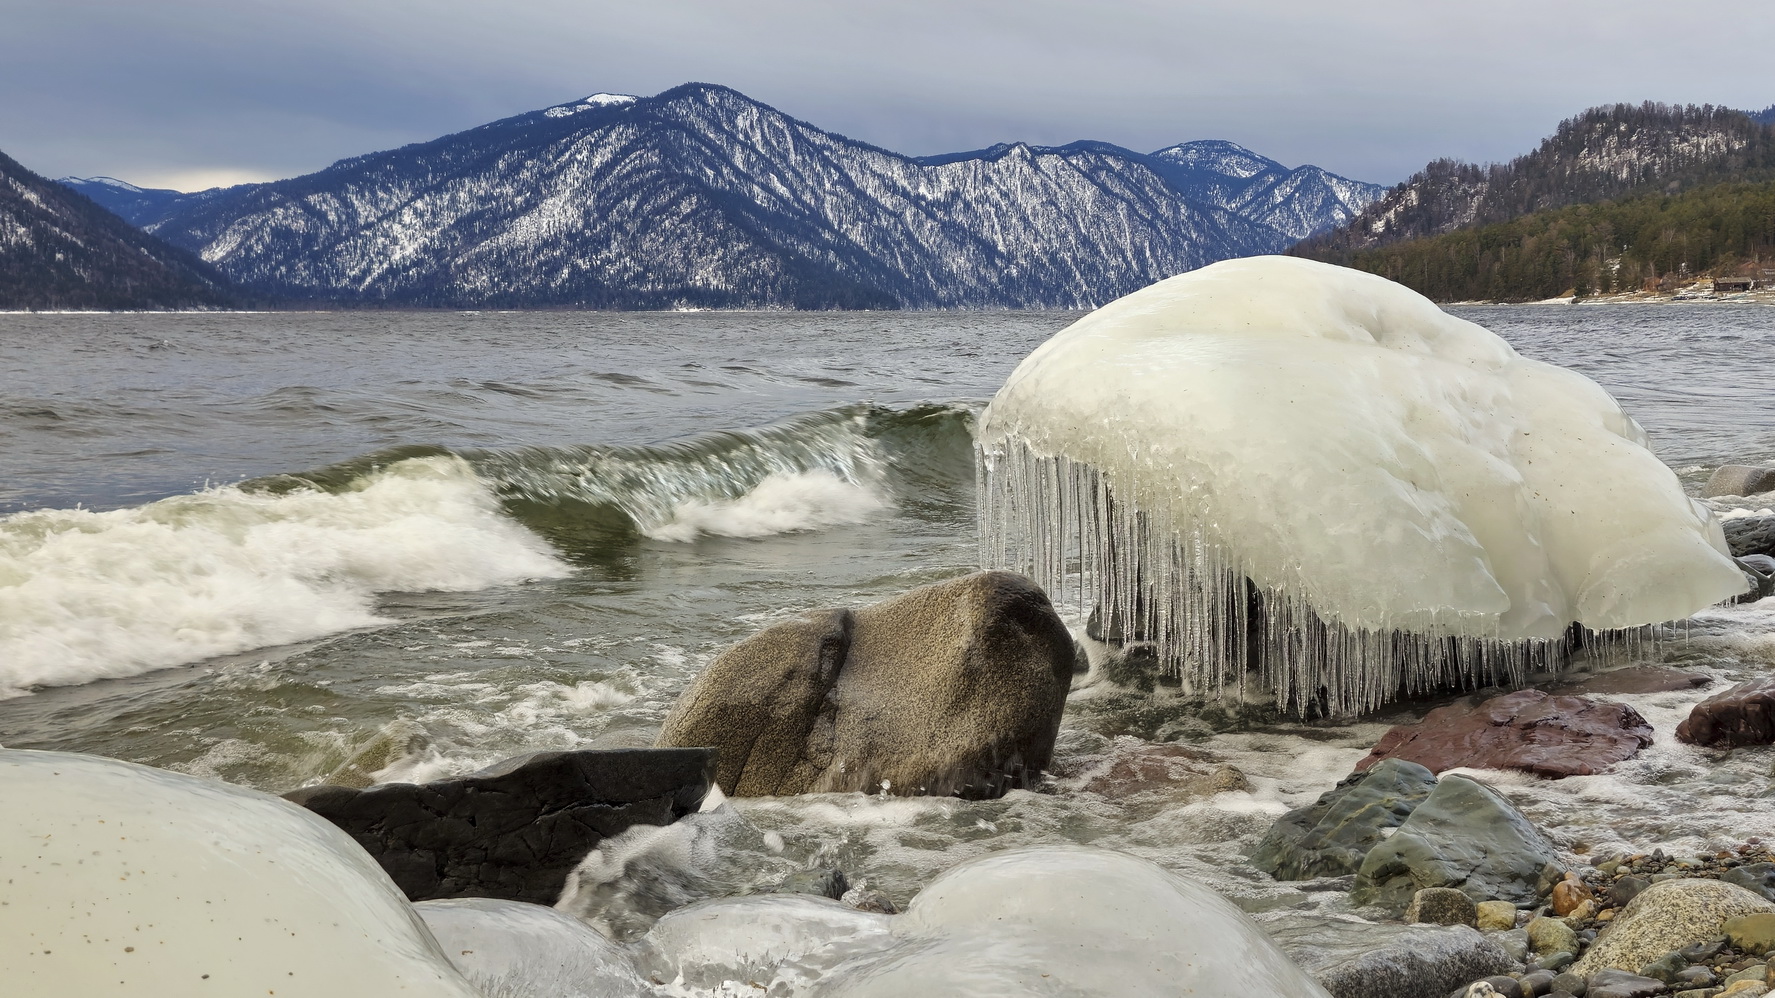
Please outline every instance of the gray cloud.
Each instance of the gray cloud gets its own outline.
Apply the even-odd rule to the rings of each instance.
[[[1229,138],[1291,165],[1312,162],[1349,176],[1392,183],[1436,156],[1497,160],[1528,149],[1562,118],[1593,104],[1651,99],[1759,108],[1775,101],[1775,79],[1766,70],[1775,30],[1766,0],[1718,0],[1679,7],[1642,0],[1497,0],[1485,4],[1365,0],[1359,3],[1108,0],[1096,4],[1000,0],[819,3],[802,0],[633,0],[617,3],[552,0],[312,0],[302,3],[237,0],[0,0],[0,149],[45,174],[111,174],[136,183],[189,186],[213,180],[295,176],[339,158],[416,141],[599,90],[649,94],[692,79],[727,84],[821,126],[909,154],[951,151],[1015,139],[1050,144],[1091,137],[1146,150],[1193,138]]]

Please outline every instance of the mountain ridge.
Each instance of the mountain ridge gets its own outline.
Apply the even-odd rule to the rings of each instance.
[[[1381,189],[1303,166],[1291,172],[1272,162],[1256,195],[1229,181],[1217,202],[1175,189],[1167,161],[1089,139],[1057,148],[1008,143],[969,153],[913,158],[820,129],[724,86],[691,82],[647,98],[603,94],[515,115],[425,142],[349,158],[301,178],[176,196],[86,183],[157,236],[197,253],[249,289],[302,299],[429,305],[613,307],[1091,307],[1167,276],[1231,256],[1280,251],[1298,237],[1291,229],[1352,215],[1364,193]]]

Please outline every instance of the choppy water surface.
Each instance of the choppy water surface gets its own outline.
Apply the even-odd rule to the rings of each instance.
[[[281,791],[318,780],[419,779],[464,772],[526,749],[647,744],[678,693],[715,652],[764,624],[823,604],[868,602],[973,568],[972,415],[1024,355],[1071,320],[1067,314],[365,313],[0,316],[0,744],[98,753]],[[754,824],[781,832],[805,861],[833,862],[903,898],[936,871],[991,849],[1063,841],[1114,846],[1202,876],[1252,909],[1324,905],[1333,894],[1280,887],[1241,864],[1242,853],[1276,814],[1327,789],[1410,704],[1352,726],[1274,722],[1227,734],[1177,699],[1098,686],[1075,693],[1055,767],[1056,791],[983,802],[830,796],[743,804]],[[1484,307],[1461,310],[1533,356],[1580,369],[1617,394],[1692,489],[1718,462],[1775,460],[1775,310],[1751,306]],[[1673,744],[1669,731],[1703,691],[1628,698],[1659,727],[1659,744],[1608,776],[1510,784],[1510,792],[1569,850],[1659,842],[1688,846],[1775,833],[1768,750],[1713,754]],[[1656,655],[1730,680],[1775,666],[1775,610],[1711,610]],[[1213,774],[1231,764],[1248,789],[1220,790]],[[1180,740],[1187,752],[1151,759],[1156,744]]]

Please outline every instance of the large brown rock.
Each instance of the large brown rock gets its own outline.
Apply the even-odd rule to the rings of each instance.
[[[1538,690],[1523,690],[1479,702],[1474,697],[1433,710],[1416,724],[1396,726],[1388,732],[1356,767],[1360,771],[1387,757],[1413,761],[1435,772],[1462,767],[1523,770],[1550,778],[1597,773],[1652,744],[1652,728],[1639,713],[1627,705],[1575,696],[1551,696]]]
[[[1019,574],[991,570],[924,587],[863,609],[819,611],[766,629],[721,653],[683,694],[663,725],[657,745],[718,747],[717,783],[732,795],[751,796],[885,789],[892,793],[992,797],[1033,782],[1050,759],[1073,668],[1073,640],[1040,588]]]
[[[1761,678],[1741,683],[1697,704],[1686,719],[1679,724],[1675,734],[1679,740],[1694,744],[1722,747],[1775,744],[1775,678]]]

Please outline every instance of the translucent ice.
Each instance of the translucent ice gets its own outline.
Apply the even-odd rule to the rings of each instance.
[[[448,960],[401,892],[368,854],[334,825],[294,804],[254,791],[97,757],[48,752],[0,750],[0,798],[6,805],[0,827],[0,967],[5,967],[5,994],[19,998],[189,998],[194,995],[276,995],[280,998],[481,998]]]
[[[451,961],[489,998],[645,998],[656,993],[638,974],[630,952],[574,918],[551,908],[522,902],[483,898],[425,901],[414,906]]]
[[[1602,632],[1680,618],[1743,589],[1717,524],[1648,448],[1644,432],[1603,389],[1577,373],[1524,358],[1496,335],[1383,278],[1296,258],[1262,257],[1223,262],[1155,284],[1091,313],[1038,348],[1012,374],[979,421],[982,539],[987,563],[1030,571],[1059,598],[1068,579],[1123,630],[1149,635],[1170,667],[1209,691],[1243,685],[1254,667],[1265,690],[1296,709],[1315,701],[1335,714],[1372,707],[1400,689],[1452,678],[1515,682],[1573,623]]]
[[[700,991],[735,983],[742,985],[762,984],[770,996],[797,995],[833,967],[859,955],[878,953],[894,941],[889,931],[893,916],[859,911],[827,898],[795,894],[780,894],[706,901],[673,911],[659,920],[638,945],[641,969],[653,978]]]
[[[1326,992],[1290,960],[1245,914],[1215,893],[1137,857],[1098,849],[1046,848],[998,853],[957,866],[923,888],[904,915],[892,920],[893,945],[830,971],[805,993],[822,998],[995,998],[1009,994],[1090,998],[1139,998],[1188,994],[1200,998],[1242,998],[1249,995],[1286,995],[1292,998],[1327,998]]]

